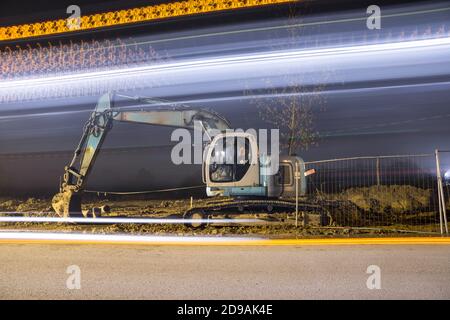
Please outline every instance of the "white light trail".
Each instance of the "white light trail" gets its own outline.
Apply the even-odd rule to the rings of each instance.
[[[60,83],[67,84],[70,82],[83,82],[89,80],[113,77],[135,76],[144,74],[146,75],[158,72],[168,72],[180,70],[189,70],[194,73],[196,69],[209,68],[218,66],[239,68],[239,65],[257,63],[267,66],[267,63],[274,62],[280,62],[284,60],[297,60],[309,58],[322,57],[379,52],[410,49],[429,48],[450,45],[450,37],[379,44],[329,48],[310,50],[297,50],[279,51],[267,53],[253,54],[197,60],[187,61],[172,63],[163,63],[156,65],[116,69],[48,77],[16,80],[12,80],[0,81],[0,90],[16,89],[20,87],[31,87],[43,85],[54,85]]]
[[[25,232],[0,232],[0,240],[26,240],[49,241],[73,241],[96,242],[104,242],[109,243],[113,242],[124,243],[132,243],[179,244],[199,244],[210,243],[208,244],[233,243],[259,241],[264,240],[260,238],[214,237],[182,236],[155,236],[133,235],[95,234],[67,233],[57,233]]]
[[[321,91],[322,94],[340,94],[367,93],[388,90],[406,89],[415,90],[428,89],[440,87],[447,88],[450,86],[450,82],[445,81],[443,82],[433,82],[416,84],[396,85],[372,85],[363,87],[342,89],[338,88],[329,89]],[[180,100],[176,102],[180,104],[193,105],[195,104],[204,105],[220,102],[227,102],[248,100],[257,99],[265,99],[294,96],[299,95],[314,95],[314,92],[303,92],[299,93],[288,93],[266,94],[239,96],[240,95],[210,98],[190,99]],[[0,116],[0,121],[11,121],[19,119],[37,117],[47,117],[55,115],[64,115],[83,114],[81,113],[89,114],[92,112],[88,110],[79,110],[75,111],[62,111],[39,113],[35,113],[16,115]],[[162,103],[157,105],[162,106],[169,105],[169,103]],[[324,131],[324,135],[332,134],[332,132]],[[448,115],[446,114],[441,117],[448,117]]]
[[[100,71],[84,72],[56,76],[0,81],[0,102],[36,100],[71,96],[74,92],[78,96],[99,94],[110,91],[125,90],[139,90],[152,88],[152,95],[171,97],[176,91],[176,95],[190,95],[207,92],[211,94],[227,91],[242,91],[245,84],[247,90],[258,90],[265,84],[260,80],[270,78],[273,85],[286,86],[286,77],[300,77],[303,86],[332,83],[346,83],[364,81],[425,77],[444,75],[450,72],[448,53],[450,49],[450,37],[437,38],[387,43],[315,49],[300,49],[224,56],[211,58],[195,59],[151,65],[128,67]],[[333,72],[333,77],[323,78],[322,73]]]
[[[266,32],[274,30],[279,30],[297,28],[302,28],[310,26],[317,26],[333,24],[342,24],[350,22],[365,21],[367,20],[367,16],[362,16],[362,17],[327,20],[323,20],[311,22],[293,23],[294,24],[289,23],[281,25],[264,27],[243,28],[238,30],[217,32],[212,32],[203,34],[173,37],[166,38],[146,41],[137,42],[136,45],[150,44],[154,44],[188,40],[229,35],[233,35],[258,32]],[[396,18],[400,17],[421,15],[442,12],[450,11],[450,7],[441,8],[422,10],[412,11],[389,14],[383,14],[383,20],[390,18]],[[123,46],[127,47],[135,45],[135,42],[130,44],[126,44]],[[118,48],[123,45],[112,46]],[[96,49],[90,49],[87,51],[94,50]]]
[[[70,218],[48,217],[16,217],[18,216],[6,217],[0,217],[0,223],[41,223],[58,223],[69,224],[73,223],[94,224],[186,224],[190,223],[221,224],[255,223],[265,221],[258,219],[181,219],[183,218],[176,219],[154,218],[81,218]]]

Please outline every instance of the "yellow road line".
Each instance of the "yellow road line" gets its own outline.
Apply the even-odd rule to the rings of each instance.
[[[119,240],[115,241],[107,240],[64,240],[56,239],[52,240],[46,239],[0,239],[0,244],[41,244],[80,245],[84,244],[95,245],[126,245],[177,246],[318,246],[341,245],[450,245],[450,238],[446,237],[415,237],[393,238],[363,238],[305,239],[278,239],[244,240],[234,241],[207,239],[203,241],[190,241],[187,236],[184,241],[137,241]]]

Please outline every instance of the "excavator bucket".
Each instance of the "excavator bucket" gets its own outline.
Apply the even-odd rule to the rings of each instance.
[[[75,192],[71,190],[66,190],[59,193],[54,196],[52,200],[52,206],[55,211],[59,216],[64,218],[73,217],[79,217],[83,216],[81,205],[81,195],[79,192]]]

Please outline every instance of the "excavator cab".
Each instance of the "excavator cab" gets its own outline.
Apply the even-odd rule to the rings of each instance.
[[[206,153],[203,169],[206,179],[204,182],[209,186],[213,186],[217,187],[224,186],[259,185],[259,171],[258,150],[256,138],[252,134],[230,132],[217,135],[211,142],[204,152]]]
[[[300,157],[290,156],[273,157],[269,155],[259,154],[257,138],[253,134],[238,132],[226,132],[216,136],[205,150],[202,170],[203,174],[203,181],[207,186],[207,196],[221,196],[255,198],[278,198],[295,196],[296,181],[295,177],[297,173],[299,194],[303,196],[306,192],[305,164]],[[274,167],[274,161],[279,162]]]

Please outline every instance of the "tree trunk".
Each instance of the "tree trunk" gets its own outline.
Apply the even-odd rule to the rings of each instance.
[[[294,141],[296,132],[295,131],[296,112],[296,110],[295,105],[291,107],[291,118],[289,138],[288,147],[288,155],[291,156],[292,154]]]

